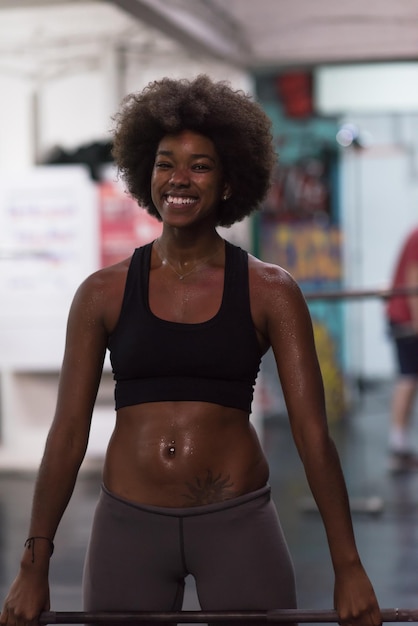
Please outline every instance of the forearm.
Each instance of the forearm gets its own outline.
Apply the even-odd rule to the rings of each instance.
[[[346,486],[342,471],[338,454],[333,441],[328,437],[324,436],[322,441],[316,445],[310,444],[307,449],[300,451],[308,482],[322,518],[326,533],[333,565],[336,573],[341,569],[359,563],[359,557],[355,541]]]
[[[413,328],[415,332],[418,332],[418,298],[416,297],[411,297],[408,299],[411,318],[411,323]]]
[[[412,293],[407,296],[408,304],[411,316],[411,322],[415,332],[418,332],[418,297],[417,293]],[[411,289],[417,289],[418,285],[418,264],[414,263],[411,263],[406,272],[405,281],[405,286]]]
[[[28,535],[29,541],[21,540],[25,545],[22,556],[19,571],[8,592],[0,618],[1,624],[35,622],[40,612],[48,610],[50,605],[48,579],[50,558],[52,554],[52,541],[59,523],[71,496],[80,464],[84,454],[83,439],[79,440],[79,446],[73,446],[70,437],[53,437],[50,432],[38,475],[34,492],[31,519]],[[14,622],[10,621],[14,615]]]
[[[74,446],[70,439],[60,439],[49,435],[35,485],[30,522],[28,533],[28,537],[44,537],[53,541],[58,526],[73,492],[75,483],[80,465],[84,456],[85,448],[84,442]],[[32,554],[39,560],[48,560],[51,555],[51,544],[46,540],[36,540],[34,546],[31,546]],[[24,556],[28,550],[24,551]]]

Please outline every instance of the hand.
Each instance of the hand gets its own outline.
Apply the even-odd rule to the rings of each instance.
[[[41,612],[50,610],[50,600],[48,579],[44,576],[38,576],[28,575],[21,571],[18,575],[13,583],[5,600],[0,619],[0,626],[28,626],[26,625],[36,626]]]
[[[334,602],[339,618],[339,623],[343,626],[381,626],[382,620],[379,605],[373,588],[361,564],[349,568],[342,574],[336,576],[334,596]]]

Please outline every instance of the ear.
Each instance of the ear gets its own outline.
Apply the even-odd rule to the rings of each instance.
[[[222,198],[224,201],[228,200],[231,196],[232,195],[232,191],[230,186],[227,182],[223,187]]]

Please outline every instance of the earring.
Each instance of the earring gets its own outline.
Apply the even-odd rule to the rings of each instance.
[[[228,198],[229,197],[227,193],[226,192],[223,196],[223,200],[226,201]]]

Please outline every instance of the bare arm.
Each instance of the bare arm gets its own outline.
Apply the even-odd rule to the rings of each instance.
[[[97,284],[97,278],[90,277],[78,289],[69,313],[65,352],[61,371],[55,415],[49,432],[34,491],[32,510],[28,536],[43,537],[53,540],[60,521],[72,494],[79,468],[84,457],[87,445],[93,408],[101,376],[106,346],[106,334],[102,318],[102,296]],[[48,577],[50,553],[50,544],[47,540],[37,539],[24,549],[19,572],[8,593],[0,619],[1,624],[23,625],[29,622],[35,623],[41,611],[49,609],[49,594]]]
[[[414,331],[418,334],[418,295],[413,295],[408,296],[408,302],[411,313],[412,326]],[[407,270],[406,275],[406,286],[414,288],[418,286],[418,263],[411,263]]]
[[[263,306],[266,313],[264,333],[271,345],[274,353],[286,403],[293,436],[306,473],[307,479],[324,524],[335,574],[334,602],[342,623],[380,624],[380,612],[372,586],[362,566],[355,541],[346,487],[337,451],[328,431],[322,378],[315,348],[310,315],[304,299],[297,285],[289,275],[279,268],[269,267],[261,280],[266,286],[261,288]]]

